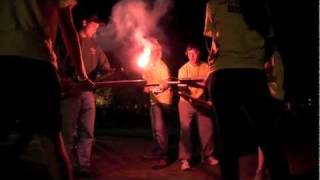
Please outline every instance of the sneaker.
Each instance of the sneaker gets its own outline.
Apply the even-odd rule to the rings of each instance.
[[[206,159],[206,163],[211,166],[214,166],[219,164],[219,162],[215,157],[211,156]]]
[[[156,170],[164,168],[168,166],[169,165],[169,161],[165,159],[160,159],[156,162],[158,163],[154,165],[151,167],[153,170]]]
[[[190,170],[191,168],[189,163],[188,160],[181,160],[181,165],[180,169],[183,171]]]

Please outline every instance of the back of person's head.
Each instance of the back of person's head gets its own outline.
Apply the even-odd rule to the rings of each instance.
[[[94,12],[88,12],[84,13],[79,9],[76,8],[74,12],[73,11],[74,19],[75,26],[78,32],[80,32],[87,23],[91,22],[95,22],[100,24],[105,23],[104,19],[101,18],[98,13]]]
[[[262,36],[266,38],[270,35],[270,31],[272,31],[271,22],[270,10],[268,6],[268,3],[264,0],[239,0],[240,4],[240,9],[243,16],[245,22],[248,26],[250,29],[255,30]]]

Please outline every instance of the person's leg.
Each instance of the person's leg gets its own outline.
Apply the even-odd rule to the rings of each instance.
[[[264,155],[260,147],[258,147],[258,161],[257,170],[255,171],[260,172],[261,172],[265,170],[265,162],[264,162],[265,160]]]
[[[202,147],[202,154],[203,160],[211,165],[215,165],[219,163],[218,162],[215,158],[213,158],[214,145],[213,134],[213,123],[212,118],[210,118],[210,117],[197,112],[198,118],[198,127],[200,139]]]
[[[267,86],[267,82],[265,77],[262,71],[260,72],[254,72],[250,73],[251,81],[250,91],[248,91],[248,97],[246,102],[246,106],[248,113],[256,131],[257,136],[257,140],[262,151],[265,156],[266,165],[270,173],[271,178],[274,180],[289,179],[289,172],[288,163],[284,152],[280,144],[281,139],[279,136],[275,127],[276,114],[276,110],[271,98],[271,96]]]
[[[37,68],[29,69],[28,68],[26,73],[32,74],[34,81],[30,82],[28,85],[33,87],[29,102],[33,101],[31,106],[29,103],[30,108],[27,108],[26,117],[29,118],[34,119],[35,124],[26,124],[25,127],[39,134],[41,144],[47,158],[49,166],[49,172],[54,179],[73,179],[72,168],[70,160],[66,150],[64,144],[61,133],[62,126],[60,100],[61,91],[57,75],[53,67],[50,63],[45,63],[41,62]]]
[[[40,141],[42,149],[44,150],[48,168],[48,172],[50,176],[53,180],[72,180],[73,178],[72,170],[71,161],[66,150],[66,148],[63,142],[62,134],[60,133],[52,133],[51,135],[41,136],[39,136]]]
[[[38,134],[39,137],[47,139],[51,145],[42,144],[44,154],[52,158],[46,158],[49,160],[48,164],[52,164],[52,168],[49,168],[48,171],[53,179],[64,179],[69,180],[73,179],[71,168],[71,165],[62,142],[61,135],[60,98],[60,88],[57,76],[53,67],[50,63],[37,60],[18,57],[1,56],[1,67],[4,68],[14,70],[9,76],[4,76],[7,80],[5,84],[8,90],[6,94],[2,94],[5,96],[5,102],[9,102],[3,110],[10,113],[13,118],[11,119],[18,122],[15,130],[22,134],[21,145],[19,141],[16,147],[26,146],[22,144],[28,144],[34,134]],[[18,151],[22,152],[25,148],[19,148]],[[19,108],[14,103],[19,102]],[[13,158],[19,158],[19,154]],[[19,172],[15,172],[19,176]],[[20,91],[22,87],[23,92]]]
[[[238,163],[239,155],[239,146],[238,144],[239,142],[237,130],[237,122],[234,121],[240,120],[233,114],[240,114],[237,112],[237,108],[229,106],[226,106],[226,108],[219,107],[219,105],[217,105],[217,111],[219,120],[219,124],[218,127],[220,130],[221,145],[220,162],[221,171],[222,179],[225,180],[239,180],[239,161]]]
[[[169,165],[168,145],[168,134],[166,124],[164,117],[165,110],[164,107],[163,108],[161,104],[155,104],[151,106],[151,117],[154,139],[156,143],[159,148],[158,152],[156,153],[158,157],[158,163],[152,166],[152,169],[160,169],[165,167]]]
[[[142,155],[142,158],[145,160],[154,160],[159,159],[160,149],[159,143],[157,142],[156,137],[156,132],[154,126],[155,128],[155,122],[154,122],[156,110],[154,109],[156,108],[154,104],[151,104],[149,110],[149,114],[151,126],[152,138],[153,138],[152,142],[152,146]]]
[[[189,103],[182,100],[180,100],[178,106],[179,110],[180,124],[180,130],[179,149],[179,159],[182,160],[190,160],[191,158],[192,150],[191,145],[192,147],[191,136],[191,124],[194,113],[194,109],[192,107]]]
[[[254,179],[255,180],[262,180],[266,179],[266,171],[265,164],[264,155],[260,147],[258,147],[258,163],[255,176]]]
[[[154,138],[157,144],[160,149],[158,150],[160,151],[159,154],[161,156],[167,156],[168,150],[168,137],[167,130],[164,119],[163,118],[163,111],[160,105],[158,104],[154,104],[156,105],[152,105],[152,124],[154,132]]]
[[[239,166],[238,157],[239,155],[237,143],[239,143],[237,137],[238,136],[237,132],[239,131],[237,125],[239,120],[240,106],[239,97],[242,93],[236,90],[240,89],[236,84],[239,80],[234,72],[229,70],[222,70],[217,72],[213,73],[209,76],[208,87],[209,97],[215,107],[216,113],[217,122],[216,126],[220,134],[220,147],[221,145],[220,159],[221,175],[223,180],[239,180]]]
[[[77,124],[79,117],[80,110],[81,104],[79,96],[74,96],[76,97],[67,97],[61,100],[61,105],[62,125],[62,133],[65,144],[68,151],[68,153],[74,165],[78,163],[78,159],[73,152],[75,144],[75,137],[77,129]]]
[[[81,103],[81,107],[79,120],[78,125],[78,135],[77,152],[79,160],[79,165],[85,167],[90,167],[92,146],[94,138],[95,113],[96,112],[95,105],[95,98],[93,93],[91,92],[83,92],[80,97]]]
[[[192,150],[191,131],[191,123],[193,118],[195,114],[195,110],[188,102],[181,100],[180,100],[178,105],[180,122],[180,129],[179,148],[179,160],[181,161],[181,165],[180,169],[184,171],[190,169],[190,161],[192,157]]]
[[[280,139],[274,127],[274,123],[272,117],[271,117],[265,113],[273,114],[264,110],[268,107],[264,107],[260,110],[255,110],[256,113],[250,113],[252,117],[256,123],[255,127],[257,130],[258,143],[265,157],[265,163],[270,173],[272,180],[289,179],[289,172],[288,163],[284,152],[280,144],[281,144]],[[256,109],[255,107],[250,109]]]

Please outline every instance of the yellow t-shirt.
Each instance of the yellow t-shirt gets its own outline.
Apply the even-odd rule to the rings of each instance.
[[[49,61],[50,59],[50,52],[45,44],[44,40],[50,40],[54,42],[58,24],[58,12],[59,8],[63,8],[68,6],[72,6],[76,4],[76,0],[19,0],[15,1],[11,0],[0,0],[0,23],[1,21],[0,30],[0,55],[11,55],[35,59]]]
[[[205,81],[210,71],[208,64],[204,62],[201,62],[197,65],[192,65],[191,63],[187,62],[179,69],[178,76],[179,79],[189,78],[192,79],[204,79],[204,81]],[[195,98],[199,98],[203,95],[204,91],[204,89],[195,87],[189,87],[188,85],[186,93],[188,93],[191,97]],[[182,97],[180,97],[180,100],[186,100]]]
[[[144,70],[142,75],[144,80],[146,80],[147,84],[167,84],[167,82],[170,77],[170,75],[169,70],[167,66],[163,61],[159,59],[154,62],[151,62]],[[152,93],[150,93],[150,100],[151,104],[159,103],[166,104],[171,104],[172,102],[172,92],[170,88],[170,87],[161,93],[156,94]]]
[[[207,4],[204,34],[206,36],[218,35],[215,39],[219,49],[219,54],[212,64],[211,70],[214,71],[222,69],[239,68],[250,68],[259,69],[263,70],[264,66],[264,46],[265,42],[263,37],[255,31],[249,29],[243,18],[242,14],[236,11],[236,8],[232,8],[229,6],[236,6],[236,3],[228,5],[228,1],[221,2],[214,0],[210,0]]]

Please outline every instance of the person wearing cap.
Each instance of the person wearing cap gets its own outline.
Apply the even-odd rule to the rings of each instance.
[[[93,91],[89,89],[78,89],[72,86],[73,80],[69,79],[65,79],[64,82],[65,95],[62,99],[61,103],[62,109],[63,125],[62,132],[69,151],[72,157],[76,157],[73,159],[75,174],[82,176],[93,176],[91,165],[91,155],[94,137],[94,130],[96,111],[95,97]],[[91,16],[82,20],[82,27],[79,33],[82,52],[83,53],[84,65],[89,77],[92,81],[96,81],[99,75],[106,75],[111,69],[108,58],[100,47],[94,42],[93,38],[101,22],[101,20],[96,16]],[[76,152],[73,155],[72,152]]]

